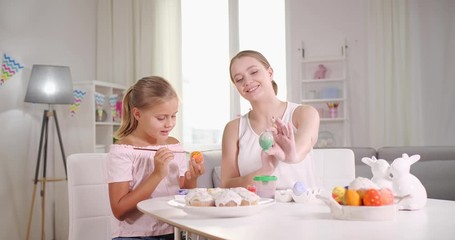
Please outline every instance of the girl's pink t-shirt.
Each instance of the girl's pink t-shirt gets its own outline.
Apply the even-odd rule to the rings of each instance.
[[[133,190],[154,171],[154,159],[155,151],[134,150],[134,146],[113,144],[110,148],[106,165],[107,173],[107,183],[120,182],[129,182],[130,190]],[[119,221],[114,216],[111,222],[112,228],[112,238],[121,236],[122,237],[155,236],[173,233],[173,227],[149,215],[144,214],[138,211],[134,216],[131,216],[123,221]],[[150,198],[165,196],[170,196],[178,194],[179,187],[179,178],[185,174],[187,168],[186,153],[175,153],[175,158],[169,162],[169,173],[159,184],[155,190],[151,195]],[[145,147],[151,149],[158,149],[164,147],[177,151],[183,151],[183,144],[175,144]]]

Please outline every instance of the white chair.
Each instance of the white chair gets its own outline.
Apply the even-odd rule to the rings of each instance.
[[[107,153],[79,153],[70,155],[67,160],[68,187],[69,201],[69,240],[78,240],[82,239],[87,240],[98,240],[111,239],[111,212],[108,194],[108,187],[106,182],[105,163],[107,157]]]
[[[355,179],[355,160],[354,153],[351,149],[333,148],[322,148],[318,149],[314,149],[313,152],[315,163],[316,170],[322,181],[324,189],[331,192],[334,186],[347,186],[351,181]]]

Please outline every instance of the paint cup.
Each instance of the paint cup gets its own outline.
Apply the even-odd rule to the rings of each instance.
[[[260,176],[256,176],[253,178],[256,189],[256,194],[263,198],[274,198],[276,189],[276,184],[277,178],[276,176],[262,175]]]

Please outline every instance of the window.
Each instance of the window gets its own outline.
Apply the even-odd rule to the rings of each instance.
[[[278,96],[281,100],[286,100],[286,56],[285,33],[285,1],[279,0],[270,0],[266,1],[262,0],[245,0],[239,1],[239,40],[240,50],[252,49],[261,52],[268,60],[274,70],[274,79],[277,84],[279,89]],[[245,114],[250,108],[249,102],[241,98],[241,114]]]
[[[229,38],[229,0],[192,0],[181,2],[182,12],[182,63],[183,91],[182,95],[183,139],[184,144],[201,150],[213,148],[220,148],[222,135],[225,125],[230,119],[230,109],[234,109],[241,114],[246,113],[250,107],[248,102],[242,99],[239,106],[231,106],[230,95],[231,84],[229,76],[229,51],[230,47]],[[285,34],[284,1],[280,0],[263,1],[259,0],[243,0],[238,2],[239,29],[237,29],[239,38],[239,50],[250,49],[258,50],[267,57],[275,71],[275,80],[279,86],[279,97],[286,100]]]
[[[183,91],[182,96],[183,116],[183,141],[185,145],[220,145],[224,126],[229,121],[230,97],[230,84],[228,68],[229,52],[228,0],[194,0],[190,1],[182,1],[182,61]]]

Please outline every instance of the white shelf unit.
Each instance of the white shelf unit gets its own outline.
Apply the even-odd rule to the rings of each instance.
[[[306,58],[301,60],[300,67],[300,89],[301,103],[314,106],[318,111],[320,115],[320,126],[319,139],[316,147],[344,147],[350,145],[348,109],[349,107],[347,85],[348,80],[346,50],[342,51],[343,56],[319,58]],[[315,79],[315,73],[319,68],[320,63],[326,68],[325,78]],[[339,104],[335,112],[331,112],[328,106],[330,104]]]
[[[118,84],[94,80],[95,81],[77,82],[73,83],[75,89],[80,89],[86,91],[86,93],[80,106],[76,113],[76,120],[79,121],[78,125],[83,125],[87,127],[80,129],[86,129],[89,131],[84,131],[84,139],[89,142],[89,148],[85,151],[92,152],[107,152],[109,147],[113,142],[113,135],[120,125],[120,119],[117,115],[114,120],[109,101],[109,97],[114,94],[118,95],[117,102],[121,102],[126,87]],[[103,109],[106,114],[106,118],[102,120],[97,119],[95,96],[95,92],[104,95],[104,104]]]

